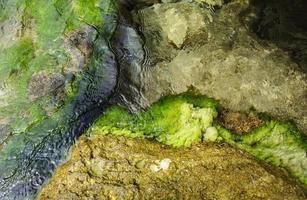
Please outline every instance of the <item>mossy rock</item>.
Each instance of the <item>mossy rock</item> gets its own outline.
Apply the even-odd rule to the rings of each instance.
[[[263,118],[259,127],[249,132],[242,135],[234,133],[222,127],[218,121],[214,121],[218,114],[218,110],[222,110],[216,101],[205,96],[189,91],[179,95],[165,97],[151,106],[146,112],[142,112],[132,115],[125,110],[119,107],[110,108],[93,126],[88,132],[88,134],[111,134],[113,135],[154,139],[164,144],[176,147],[189,147],[194,143],[202,141],[214,142],[225,141],[232,145],[249,153],[261,160],[263,160],[273,165],[286,168],[292,175],[296,177],[305,184],[307,184],[307,141],[304,135],[298,132],[296,128],[292,123],[279,121],[268,118]]]

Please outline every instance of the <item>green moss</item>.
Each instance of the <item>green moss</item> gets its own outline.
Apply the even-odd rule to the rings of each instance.
[[[183,94],[175,96],[165,97],[158,102],[152,105],[148,111],[138,113],[134,115],[129,114],[126,110],[118,107],[114,107],[108,110],[103,117],[98,120],[91,130],[91,132],[102,134],[108,134],[123,135],[131,137],[138,137],[153,138],[162,143],[176,147],[190,146],[194,142],[201,141],[203,132],[213,124],[213,118],[217,116],[217,110],[218,104],[213,100],[201,95],[194,95],[190,92],[188,92]]]
[[[100,28],[102,28],[104,21],[104,16],[108,13],[114,13],[117,8],[115,3],[111,0],[75,0],[71,1],[63,0],[54,0],[54,4],[58,12],[62,15],[67,15],[68,17],[66,24],[66,31],[70,32],[71,31],[82,28],[85,24],[90,25],[95,27],[99,30],[104,31]]]
[[[11,47],[7,49],[2,50],[0,53],[0,80],[4,80],[8,78],[9,76],[20,72],[28,68],[29,64],[33,58],[34,56],[34,48],[32,40],[28,38],[23,38],[23,39],[17,42]]]
[[[296,129],[291,123],[277,121],[275,120],[269,120],[261,127],[246,135],[236,135],[219,126],[217,126],[219,133],[220,139],[221,139],[251,154],[261,160],[263,160],[273,165],[280,167],[284,167],[305,184],[307,184],[307,140]]]
[[[34,102],[29,102],[28,85],[33,74],[43,70],[52,73],[62,73],[63,67],[68,66],[71,58],[64,45],[65,39],[70,32],[78,30],[88,25],[94,26],[98,29],[103,29],[104,17],[116,10],[115,3],[111,0],[52,0],[48,1],[24,0],[12,0],[8,1],[0,0],[0,20],[4,21],[14,16],[23,24],[22,33],[23,37],[16,41],[8,48],[0,50],[0,88],[3,95],[1,98],[2,104],[0,108],[0,118],[10,119],[10,125],[14,130],[14,132],[23,132],[28,126],[31,127],[34,122],[40,121],[46,117],[44,110],[50,102],[43,98],[38,99]],[[74,99],[78,91],[78,86],[82,76],[82,73],[76,75],[75,81],[65,85],[67,95],[65,100],[66,104]]]
[[[195,142],[203,140],[209,142],[220,141],[224,141],[234,146],[251,154],[257,158],[273,165],[285,168],[301,181],[307,185],[307,144],[306,140],[291,123],[278,121],[274,120],[270,117],[266,117],[264,125],[248,134],[244,135],[237,135],[225,129],[218,124],[213,123],[213,119],[217,116],[218,104],[213,100],[201,95],[188,92],[180,95],[165,97],[152,105],[148,111],[137,113],[133,115],[128,113],[125,109],[118,107],[112,107],[97,121],[89,132],[91,134],[106,134],[121,135],[131,137],[138,137],[154,139],[162,143],[176,147],[187,147]]]

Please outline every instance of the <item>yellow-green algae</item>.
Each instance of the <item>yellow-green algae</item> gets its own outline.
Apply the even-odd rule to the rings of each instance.
[[[297,131],[295,127],[291,123],[268,119],[263,119],[267,121],[262,126],[251,132],[245,135],[239,135],[232,133],[213,121],[217,114],[219,107],[217,102],[202,95],[194,95],[192,91],[178,95],[166,97],[155,103],[145,112],[140,112],[135,114],[131,114],[121,107],[113,107],[106,111],[105,115],[100,118],[89,131],[89,134],[108,134],[155,139],[160,142],[175,147],[189,147],[192,143],[202,141],[224,141],[251,154],[261,160],[263,160],[273,165],[283,167],[305,184],[307,184],[307,155],[306,157],[307,145],[306,138]]]
[[[166,97],[151,106],[147,112],[141,112],[134,115],[129,114],[125,109],[118,107],[113,107],[110,109],[96,122],[91,131],[102,134],[108,134],[123,135],[131,137],[138,137],[153,138],[163,143],[176,147],[189,146],[194,142],[201,141],[203,132],[209,127],[212,126],[213,120],[217,115],[218,104],[213,100],[202,95],[194,96],[189,92],[173,97]]]
[[[259,159],[276,166],[286,168],[292,175],[296,177],[305,184],[307,184],[307,142],[306,137],[298,132],[296,128],[292,123],[288,122],[283,122],[271,119],[266,121],[264,125],[258,128],[250,133],[245,135],[241,135],[233,134],[229,131],[218,125],[217,126],[219,137],[217,140],[223,140],[251,154]]]

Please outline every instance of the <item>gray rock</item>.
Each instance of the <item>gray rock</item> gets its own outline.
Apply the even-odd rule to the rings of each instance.
[[[140,87],[146,100],[143,104],[144,108],[164,95],[180,93],[186,91],[188,87],[192,85],[208,96],[218,99],[227,108],[238,111],[246,111],[253,107],[260,112],[264,112],[283,119],[293,119],[303,133],[307,131],[307,75],[300,70],[300,66],[291,59],[288,54],[272,43],[261,41],[246,28],[242,24],[240,20],[240,14],[249,5],[243,2],[234,2],[225,5],[216,13],[207,12],[193,4],[187,3],[158,4],[140,11],[138,15],[143,18],[143,28],[146,41],[146,45],[151,56],[142,76]],[[181,22],[171,23],[166,23],[165,17],[168,12],[168,18],[174,17]],[[172,30],[176,30],[171,38],[167,38]],[[181,28],[175,24],[185,24]],[[189,19],[193,16],[198,16],[193,20]]]

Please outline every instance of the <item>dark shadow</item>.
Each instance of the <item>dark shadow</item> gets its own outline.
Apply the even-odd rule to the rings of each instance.
[[[307,0],[267,0],[266,1],[260,0],[250,0],[250,6],[241,13],[241,20],[248,28],[260,38],[274,43],[281,48],[289,53],[289,56],[307,73]]]

